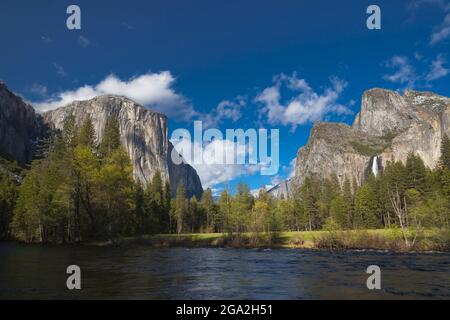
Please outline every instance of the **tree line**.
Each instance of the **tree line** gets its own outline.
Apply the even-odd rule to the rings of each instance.
[[[444,228],[449,229],[450,225],[450,140],[446,135],[441,142],[441,156],[438,166],[433,170],[427,168],[420,157],[411,153],[407,158],[405,164],[399,161],[388,161],[383,171],[375,177],[372,172],[368,172],[363,184],[359,186],[356,180],[345,179],[341,185],[336,175],[323,179],[316,176],[307,177],[301,187],[295,190],[292,197],[276,199],[263,188],[255,198],[245,184],[238,184],[236,195],[232,195],[225,190],[221,194],[217,203],[212,200],[211,189],[205,192],[200,202],[194,198],[186,203],[183,192],[178,193],[173,214],[178,223],[179,228],[176,232],[221,232],[238,234],[244,232],[310,231],[317,230],[337,230],[399,228],[403,229],[407,245],[410,240],[406,238],[406,229]]]
[[[266,233],[281,231],[371,229],[400,227],[403,231],[410,228],[449,228],[450,212],[450,139],[446,136],[442,139],[440,161],[436,168],[432,170],[426,167],[420,156],[409,154],[405,163],[390,161],[376,177],[369,171],[361,187],[357,181],[345,179],[341,185],[336,175],[323,179],[316,176],[307,177],[301,187],[295,190],[290,198],[277,199],[263,189],[254,197],[246,184],[239,184],[234,196],[224,189],[216,202],[211,189],[205,190],[200,199],[187,197],[186,189],[182,184],[178,185],[175,198],[171,196],[171,188],[168,181],[163,181],[160,172],[156,172],[146,186],[134,181],[130,159],[120,142],[118,119],[114,116],[108,117],[101,144],[96,145],[94,127],[89,116],[78,128],[73,117],[68,117],[65,121],[63,130],[53,138],[50,148],[43,159],[34,160],[20,187],[5,174],[0,171],[0,238],[14,237],[25,241],[48,242],[76,242],[144,234],[217,232],[238,235],[245,232]],[[404,232],[406,242],[410,241]]]

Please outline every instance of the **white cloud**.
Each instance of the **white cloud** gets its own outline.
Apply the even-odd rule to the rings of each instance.
[[[77,43],[82,47],[88,47],[90,45],[91,41],[85,37],[81,35],[78,38]]]
[[[223,100],[212,110],[207,114],[202,114],[201,117],[204,123],[204,127],[216,127],[220,125],[224,120],[229,120],[234,123],[238,121],[242,116],[242,110],[247,104],[246,97],[242,96],[237,96],[236,98],[229,100]]]
[[[432,34],[430,40],[430,45],[434,45],[449,38],[450,36],[450,13],[449,13],[445,16],[444,20],[439,27],[437,27],[435,31]]]
[[[446,14],[443,21],[439,26],[435,26],[432,34],[429,41],[429,45],[432,46],[436,44],[449,38],[450,36],[450,2],[447,0],[415,0],[408,3],[408,8],[414,12],[419,11],[421,6],[425,5],[429,5],[434,6],[441,10],[442,12]]]
[[[114,75],[110,75],[96,85],[86,85],[76,89],[58,93],[48,100],[34,104],[38,110],[45,111],[57,108],[78,100],[87,100],[100,95],[108,94],[121,95],[133,100],[145,106],[161,112],[170,117],[180,120],[187,120],[196,114],[194,110],[185,97],[175,92],[173,86],[175,79],[168,70],[158,73],[148,73],[123,81]]]
[[[299,125],[320,120],[327,114],[332,113],[339,115],[353,113],[347,107],[336,103],[347,84],[345,81],[337,78],[331,78],[331,82],[332,86],[327,88],[320,94],[314,91],[304,79],[298,79],[296,73],[291,76],[280,74],[273,78],[274,85],[263,90],[255,99],[255,101],[262,104],[262,113],[267,119],[270,124],[276,124],[291,125],[294,130]],[[281,90],[285,88],[294,96],[284,104],[281,101]]]
[[[386,65],[390,68],[398,69],[393,74],[383,75],[384,80],[395,83],[405,84],[407,88],[411,88],[413,86],[417,79],[415,68],[410,64],[408,58],[404,56],[400,56],[396,55],[389,60]]]
[[[251,193],[253,197],[257,197],[262,189],[264,189],[264,187],[260,187],[262,188],[252,189],[250,190],[250,194]]]
[[[194,154],[201,154],[202,151],[200,143],[194,143],[186,139],[183,139],[179,141],[172,141],[175,148],[190,165],[194,167],[198,174],[204,188],[212,187],[232,180],[240,176],[247,175],[251,175],[255,174],[261,170],[261,165],[257,164],[226,164],[226,161],[220,161],[225,159],[226,155],[231,153],[244,154],[248,151],[245,146],[229,140],[223,139],[224,140],[216,139],[206,145],[203,146],[203,159],[201,165],[189,160],[193,158],[189,153]]]
[[[432,86],[430,82],[446,76],[450,73],[450,69],[445,67],[446,60],[444,54],[438,54],[436,58],[432,61],[430,65],[425,65],[428,60],[424,59],[418,61],[420,64],[420,69],[428,68],[428,72],[423,72],[417,73],[415,68],[410,64],[410,60],[404,56],[393,56],[385,65],[389,67],[398,69],[392,74],[384,75],[383,79],[387,81],[400,84],[405,87],[399,89],[410,89],[414,87],[423,87],[427,88]]]
[[[410,1],[408,4],[408,8],[413,10],[417,10],[418,9],[423,5],[427,4],[431,5],[435,5],[439,7],[444,10],[447,10],[447,8],[450,8],[450,3],[447,3],[447,0],[413,0],[415,1]]]
[[[41,97],[45,97],[48,95],[48,91],[47,87],[38,83],[34,83],[29,87],[29,91],[34,94]]]
[[[67,74],[63,67],[60,65],[56,63],[53,63],[54,66],[58,75],[62,77],[66,77],[67,75]]]
[[[47,43],[51,43],[53,41],[51,37],[47,35],[42,35],[41,38],[42,42]]]
[[[444,77],[450,73],[450,69],[443,67],[446,62],[445,57],[444,59],[443,55],[438,55],[436,59],[432,61],[429,73],[426,75],[425,80],[427,81],[431,81]]]

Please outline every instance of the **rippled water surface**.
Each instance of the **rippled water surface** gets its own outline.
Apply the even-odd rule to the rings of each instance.
[[[450,253],[401,253],[348,251],[344,252],[314,251],[286,249],[272,250],[206,248],[187,249],[183,248],[158,249],[146,247],[115,248],[44,246],[30,246],[12,243],[0,243],[0,299],[47,299],[52,298],[121,299],[367,299],[450,299]],[[66,267],[72,264],[80,265],[82,272],[82,291],[69,291],[66,287]],[[370,265],[379,265],[382,271],[382,290],[367,290],[365,269]]]

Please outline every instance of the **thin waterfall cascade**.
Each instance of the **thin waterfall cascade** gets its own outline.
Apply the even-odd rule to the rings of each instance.
[[[376,178],[376,176],[377,176],[379,172],[378,161],[378,156],[374,156],[372,159],[372,172]]]

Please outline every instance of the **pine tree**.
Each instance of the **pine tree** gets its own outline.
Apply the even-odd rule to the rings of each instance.
[[[96,149],[95,148],[95,130],[90,115],[87,115],[87,116],[80,129],[78,135],[78,145],[84,146],[92,150]]]
[[[73,150],[76,146],[78,144],[77,139],[77,132],[75,124],[75,117],[71,114],[65,118],[63,126],[62,137],[65,148]]]
[[[354,199],[350,182],[350,181],[347,177],[344,179],[343,190],[343,194],[345,203],[346,211],[346,221],[345,226],[348,228],[352,228],[353,224],[354,201]]]
[[[135,210],[135,206],[134,195],[135,195],[132,165],[128,156],[124,149],[120,148],[115,150],[99,170],[99,178],[98,182],[99,188],[98,197],[97,201],[105,211],[106,215],[103,224],[108,226],[108,238],[118,235],[130,235],[134,232],[133,217]]]
[[[441,142],[441,152],[440,163],[442,167],[445,167],[450,170],[450,140],[447,134],[445,134]]]
[[[176,227],[176,231],[178,234],[182,233],[185,229],[185,223],[188,212],[187,200],[186,191],[184,186],[181,182],[178,186],[177,190],[175,207]]]
[[[117,149],[121,145],[120,138],[120,126],[119,121],[116,115],[110,115],[107,119],[104,130],[103,139],[100,145],[100,153],[104,156],[109,155],[113,150]]]
[[[189,222],[187,223],[190,227],[191,232],[200,232],[205,224],[206,217],[205,212],[205,211],[202,207],[197,199],[194,194],[194,196],[190,199],[189,204]]]
[[[217,206],[214,202],[212,191],[209,187],[203,193],[201,199],[201,205],[205,213],[206,217],[205,225],[206,229],[210,232],[217,232],[221,231],[222,222],[220,218]]]
[[[323,223],[330,215],[330,208],[332,200],[334,199],[341,193],[339,181],[336,174],[332,174],[329,178],[321,179],[321,187],[318,199],[317,198],[317,203],[319,211],[318,219],[317,224],[319,225]]]
[[[137,183],[135,189],[135,213],[136,233],[141,234],[145,233],[143,227],[145,223],[146,216],[145,209],[145,193],[141,183]]]
[[[355,195],[355,227],[360,228],[376,228],[380,227],[380,221],[378,215],[378,205],[375,192],[373,188],[369,183],[365,183],[362,187],[358,189]]]
[[[0,239],[8,239],[11,235],[11,225],[13,217],[13,211],[16,203],[17,197],[17,189],[16,185],[8,175],[0,171]]]
[[[171,218],[170,214],[171,206],[171,198],[172,200],[171,188],[170,183],[167,179],[164,184],[163,197],[163,215],[161,221],[161,232],[165,233],[170,232]]]
[[[223,190],[221,194],[220,195],[219,202],[219,206],[220,220],[222,225],[220,229],[229,233],[233,233],[233,229],[231,224],[229,223],[231,215],[231,198],[227,190]]]
[[[152,202],[151,206],[154,212],[156,218],[157,224],[156,228],[158,232],[162,232],[164,228],[164,224],[166,220],[165,213],[164,193],[162,177],[161,178],[161,173],[158,169],[152,177],[152,182],[147,190],[147,192]]]
[[[330,210],[331,216],[337,225],[340,229],[346,229],[348,226],[348,220],[347,207],[344,196],[343,195],[339,195],[334,199],[333,199],[330,206]]]
[[[295,231],[299,231],[300,227],[299,218],[297,214],[299,212],[295,208],[295,202],[292,197],[287,199],[282,198],[278,200],[278,205],[276,209],[281,220],[281,225],[283,229],[287,227],[287,230]]]
[[[232,227],[234,232],[240,233],[245,231],[246,226],[249,214],[251,209],[253,205],[254,198],[251,194],[248,186],[240,183],[237,187],[237,193],[231,202],[231,214],[229,218],[229,222]]]
[[[319,213],[319,208],[318,199],[319,193],[318,188],[318,184],[317,180],[307,176],[300,190],[301,198],[301,205],[304,213],[307,220],[308,230],[319,229],[321,225],[321,221]]]
[[[405,184],[406,182],[406,188],[411,189],[416,189],[422,196],[429,191],[427,184],[427,171],[422,159],[418,156],[413,155],[415,154],[410,153],[407,158],[405,169],[406,169],[407,175],[405,175],[406,179]]]

